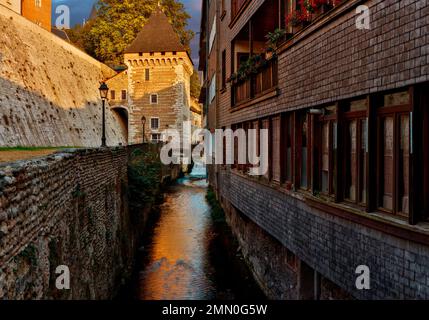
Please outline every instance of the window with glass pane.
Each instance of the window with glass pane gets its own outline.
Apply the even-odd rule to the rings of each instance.
[[[272,175],[273,180],[277,182],[281,182],[281,126],[281,119],[279,115],[278,117],[274,117],[272,120],[272,155],[273,173],[273,177]]]
[[[410,214],[409,213],[409,185],[410,145],[410,119],[409,114],[404,114],[399,116],[400,118],[399,124],[400,128],[400,142],[398,170],[399,177],[398,186],[398,211],[406,215]]]
[[[298,121],[298,131],[299,129],[298,135],[299,155],[300,159],[299,164],[300,168],[299,169],[300,177],[299,182],[300,180],[300,187],[304,189],[308,189],[308,162],[307,164],[308,158],[308,114],[300,114]]]
[[[285,133],[286,157],[286,173],[285,177],[287,182],[292,182],[292,150],[293,144],[292,146],[293,136],[293,127],[292,114],[288,114],[286,117],[285,121],[286,131],[285,129],[286,135]]]
[[[382,118],[380,122],[381,138],[381,157],[380,162],[381,166],[380,185],[380,191],[379,196],[380,206],[386,210],[393,211],[393,204],[394,170],[394,149],[393,151],[394,143],[394,118],[391,116]]]
[[[365,119],[355,119],[348,122],[346,126],[346,137],[345,146],[346,150],[345,169],[345,199],[362,204],[362,205],[366,203],[366,166],[367,120]]]
[[[366,177],[367,167],[367,154],[368,132],[368,123],[367,119],[359,119],[360,127],[359,156],[358,154],[359,161],[358,165],[359,185],[359,202],[365,205],[367,201],[366,197],[367,191],[367,181]]]
[[[329,189],[330,161],[330,123],[327,121],[322,123],[322,133],[321,140],[322,138],[321,149],[322,156],[321,163],[321,185],[322,189],[321,191],[325,193],[329,193]]]
[[[270,123],[269,119],[265,119],[263,120],[262,121],[262,129],[264,129],[268,130],[269,133],[270,129]],[[271,164],[269,161],[268,169],[264,175],[264,178],[269,179],[270,179],[270,171],[272,170],[271,165]],[[271,149],[270,151],[269,149],[269,155],[270,153]]]

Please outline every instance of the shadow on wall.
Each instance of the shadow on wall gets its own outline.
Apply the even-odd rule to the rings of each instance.
[[[0,146],[77,146],[98,147],[101,142],[101,116],[102,112],[101,101],[88,101],[83,105],[78,105],[73,101],[74,105],[67,108],[58,105],[39,94],[0,76]],[[112,146],[126,143],[126,137],[116,116],[106,106],[106,125],[107,145]]]

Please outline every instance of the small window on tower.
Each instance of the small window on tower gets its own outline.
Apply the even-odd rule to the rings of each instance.
[[[42,0],[35,0],[35,6],[40,8],[41,6],[42,8]]]
[[[116,96],[115,98],[115,90],[111,90],[110,92],[111,96],[111,100],[115,100]]]
[[[159,128],[159,118],[151,118],[151,129],[154,130],[158,130]]]
[[[141,52],[139,52],[139,56],[143,56],[143,53]]]
[[[160,54],[164,56],[166,53],[164,52],[160,52],[162,53]]]
[[[126,90],[122,90],[121,95],[122,100],[126,100],[127,98],[127,91]]]
[[[150,69],[145,69],[145,81],[149,81],[150,79]]]
[[[156,94],[151,94],[150,97],[150,103],[153,104],[158,104],[158,95]]]

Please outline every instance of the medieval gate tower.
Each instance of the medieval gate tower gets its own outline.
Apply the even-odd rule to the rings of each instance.
[[[134,144],[151,141],[156,142],[164,139],[162,132],[168,129],[176,129],[183,135],[183,121],[190,121],[190,108],[191,104],[190,89],[190,79],[193,72],[193,64],[185,48],[181,43],[178,36],[169,22],[167,17],[161,10],[157,10],[151,16],[134,41],[125,52],[124,61],[128,69],[117,75],[108,81],[111,92],[110,102],[111,108],[122,120],[123,126],[127,136],[129,144]]]

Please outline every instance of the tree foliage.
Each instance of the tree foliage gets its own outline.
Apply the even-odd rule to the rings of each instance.
[[[191,97],[196,98],[198,99],[200,94],[201,88],[200,80],[199,76],[198,71],[194,69],[194,72],[192,76],[191,77],[191,86],[190,91]]]
[[[178,34],[183,45],[190,51],[190,41],[194,35],[192,31],[187,29],[188,21],[190,17],[185,10],[184,5],[177,0],[99,0],[97,7],[97,17],[83,26],[77,26],[71,30],[69,36],[75,44],[100,61],[108,64],[119,65],[123,64],[123,51],[130,45],[149,18],[152,12],[158,8],[158,3],[168,18],[174,29]]]

